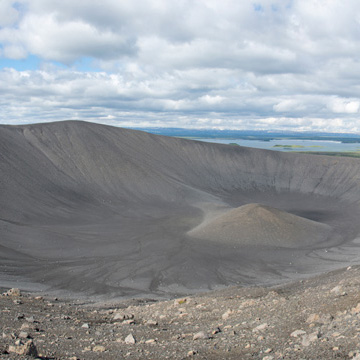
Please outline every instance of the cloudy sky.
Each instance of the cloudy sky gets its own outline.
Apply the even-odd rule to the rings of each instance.
[[[273,129],[360,132],[360,0],[100,0],[0,0],[0,124],[18,124],[69,119],[78,119],[129,127],[153,126],[234,129]]]

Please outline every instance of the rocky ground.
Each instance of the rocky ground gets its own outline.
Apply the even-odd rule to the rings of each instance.
[[[191,297],[166,301],[129,301],[114,305],[95,304],[89,305],[21,294],[16,288],[5,292],[0,296],[0,359],[23,359],[27,358],[58,359],[227,359],[360,359],[360,267],[356,266],[285,285],[269,288],[233,288]]]

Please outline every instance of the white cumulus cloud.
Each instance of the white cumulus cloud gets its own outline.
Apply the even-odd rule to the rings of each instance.
[[[0,60],[4,64],[0,71],[0,122],[32,122],[74,118],[120,124],[189,127],[306,129],[340,131],[360,131],[356,116],[360,108],[360,59],[360,2],[356,0],[280,0],[239,1],[235,0],[183,0],[179,1],[157,0],[50,1],[46,0],[0,0]],[[38,60],[38,70],[25,69],[29,57]]]
[[[332,99],[329,104],[329,108],[335,113],[341,113],[354,114],[359,112],[360,105],[360,101],[358,100],[351,100],[336,98],[337,99]]]
[[[13,0],[1,0],[0,3],[0,27],[4,27],[14,25],[18,19],[19,13],[13,5],[17,2]]]

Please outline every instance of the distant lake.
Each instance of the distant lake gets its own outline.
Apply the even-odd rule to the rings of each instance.
[[[212,139],[200,138],[195,140],[214,143],[229,144],[237,144],[241,146],[263,149],[278,151],[292,152],[297,151],[305,151],[328,152],[348,152],[360,151],[360,143],[343,143],[338,141],[320,140],[285,140],[287,139],[265,141],[257,140],[229,139]]]

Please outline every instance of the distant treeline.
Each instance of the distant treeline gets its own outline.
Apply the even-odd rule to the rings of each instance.
[[[190,138],[194,139],[198,138],[221,139],[226,139],[230,140],[233,139],[256,140],[266,141],[284,139],[321,140],[339,141],[345,143],[360,143],[360,134],[339,133],[307,132],[275,131],[264,131],[242,130],[223,130],[201,129],[166,128],[137,128],[135,129],[148,132],[154,134],[170,136],[175,137]]]

